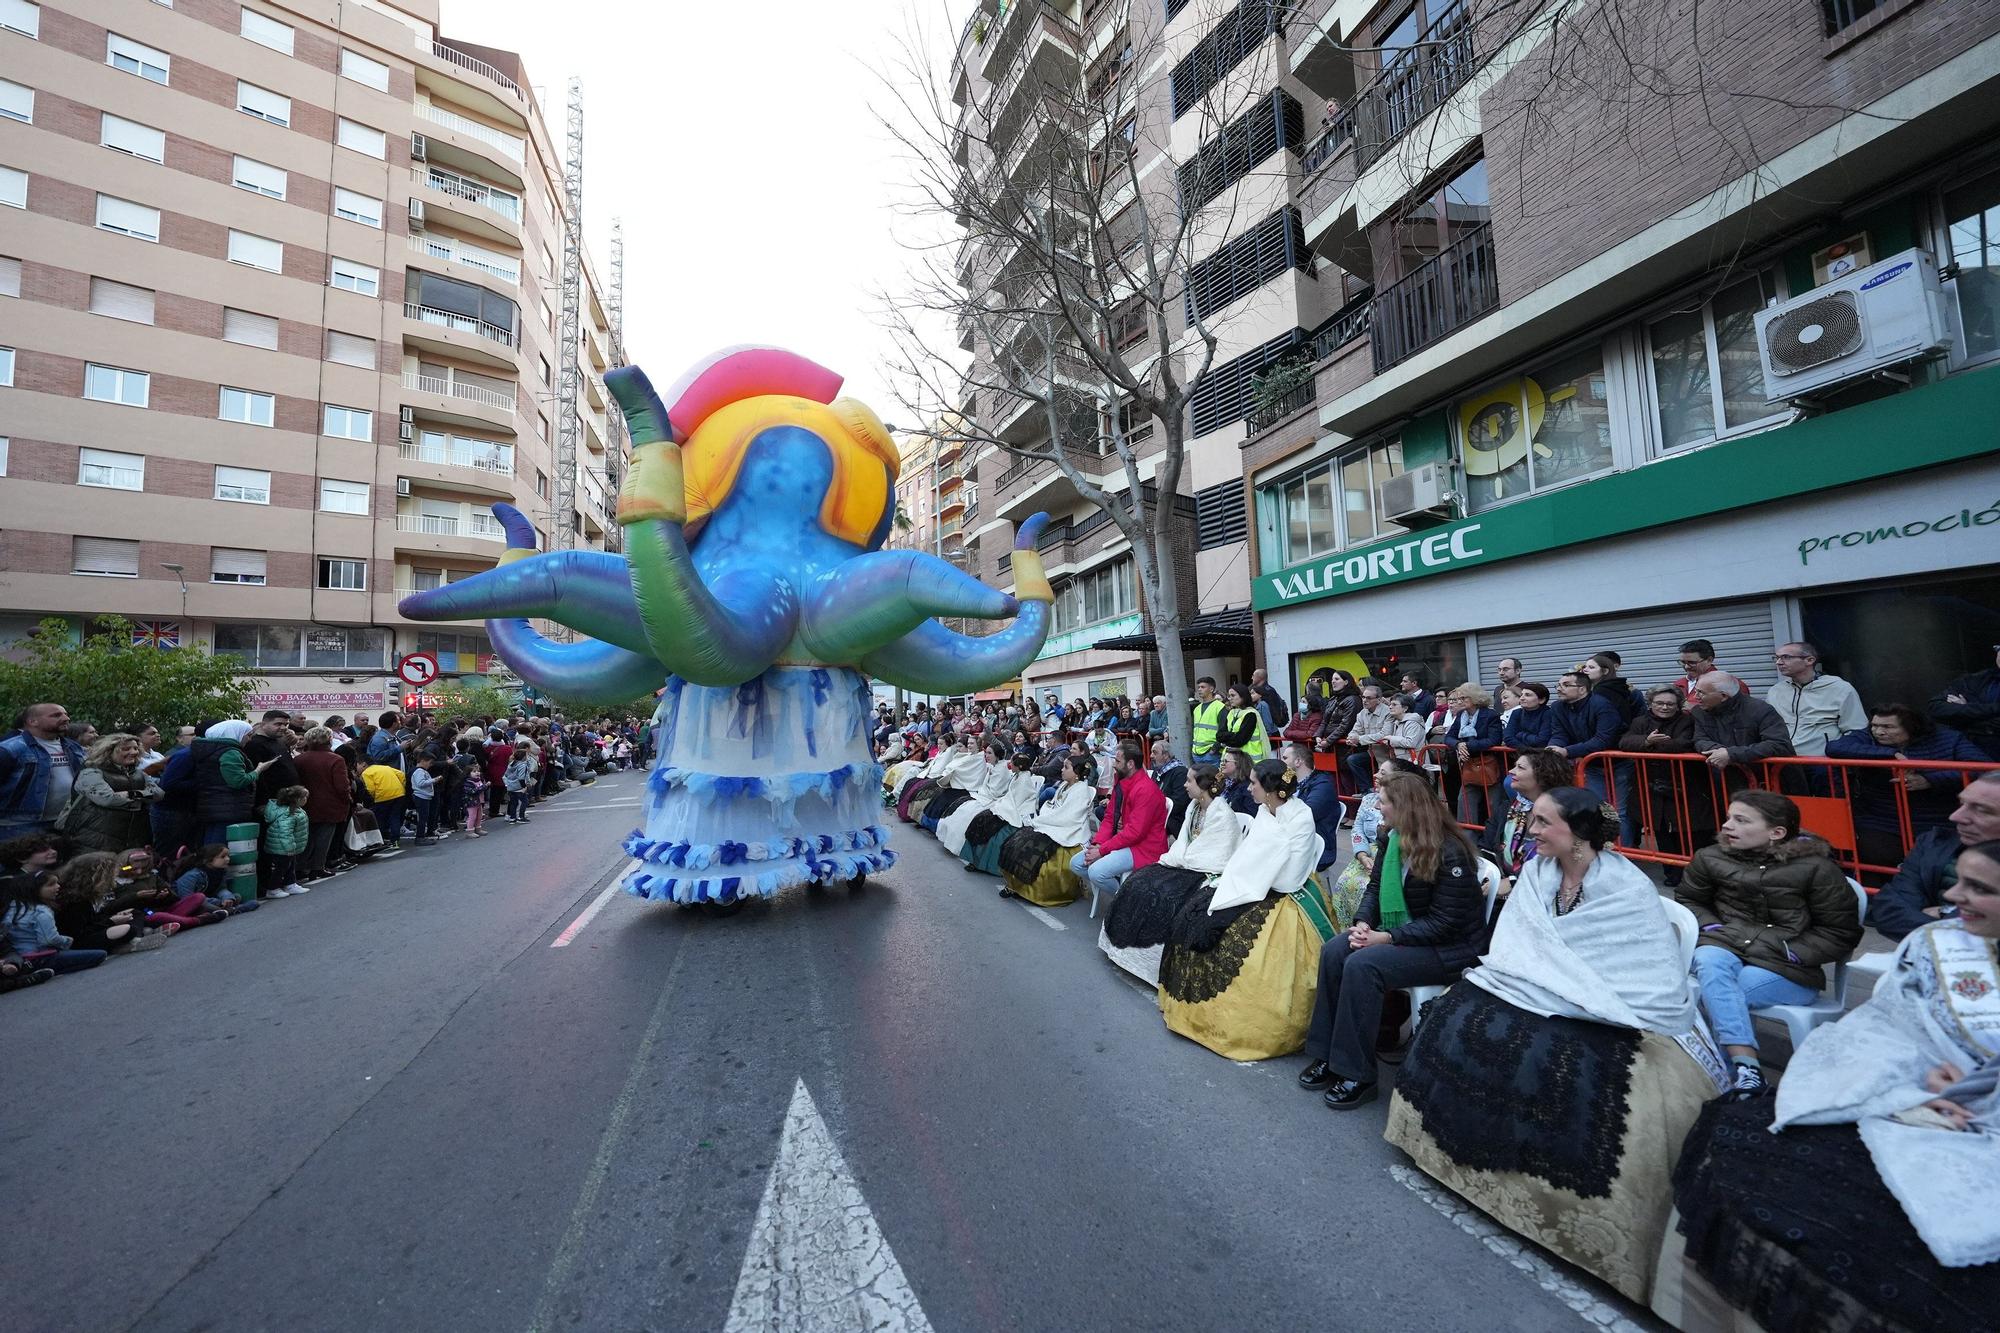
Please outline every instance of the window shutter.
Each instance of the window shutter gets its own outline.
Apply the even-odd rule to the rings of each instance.
[[[97,198],[97,213],[98,225],[156,242],[159,234],[160,216],[158,210],[116,197],[99,194]]]
[[[139,541],[77,536],[73,540],[73,556],[72,567],[74,572],[137,576],[139,560]]]
[[[278,346],[279,324],[277,318],[226,307],[223,336],[226,341],[275,350]]]
[[[354,334],[328,329],[326,360],[337,363],[371,369],[376,366],[376,344],[374,340]]]
[[[90,309],[92,313],[149,325],[155,322],[155,293],[151,290],[102,278],[92,277],[90,291]]]
[[[1238,476],[1196,493],[1197,549],[1205,550],[1243,540],[1247,537],[1247,515],[1244,500],[1244,479]]]
[[[283,170],[257,160],[235,155],[233,162],[233,183],[242,188],[247,188],[274,198],[283,199],[287,196],[287,173]]]
[[[228,548],[212,548],[211,575],[224,575],[239,578],[248,577],[265,578],[267,570],[267,557],[265,551]]]
[[[104,112],[101,121],[101,145],[156,162],[164,160],[164,133],[157,129]]]
[[[233,261],[275,272],[282,271],[283,247],[280,242],[240,231],[230,230],[228,242],[228,258]]]
[[[0,296],[19,297],[21,288],[21,260],[13,257],[0,257]]]

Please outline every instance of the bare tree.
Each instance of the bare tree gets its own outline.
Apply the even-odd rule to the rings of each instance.
[[[1090,69],[987,51],[983,63],[995,84],[934,56],[917,20],[884,82],[890,102],[881,120],[912,161],[907,216],[929,227],[929,238],[914,242],[910,284],[884,298],[904,409],[925,420],[946,420],[971,451],[983,446],[1058,468],[1082,499],[1107,514],[1131,547],[1169,698],[1190,697],[1181,637],[1187,615],[1173,573],[1176,549],[1192,541],[1191,524],[1175,513],[1189,442],[1189,409],[1201,377],[1214,365],[1222,332],[1201,299],[1186,300],[1195,270],[1235,228],[1238,195],[1268,173],[1286,172],[1283,150],[1257,161],[1253,116],[1273,90],[1272,74],[1253,60],[1215,62],[1226,70],[1172,115],[1142,79],[1167,58],[1158,33],[1130,33]],[[1035,41],[1020,31],[1041,22],[1086,50],[1088,39],[1054,8],[1024,2],[1013,7],[977,43]],[[970,359],[928,336],[941,323],[970,332],[976,351]],[[1177,752],[1189,753],[1191,719],[1177,706],[1171,727]],[[1204,147],[1178,167],[1169,146],[1176,129]],[[963,228],[962,241],[937,240],[946,219]]]

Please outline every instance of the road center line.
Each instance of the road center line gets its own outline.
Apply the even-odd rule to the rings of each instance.
[[[631,799],[592,805],[544,805],[533,807],[536,813],[547,813],[618,808],[635,808],[644,803],[639,799]]]
[[[618,872],[604,889],[551,944],[551,948],[566,948],[605,906],[619,890],[625,875],[638,868],[639,861],[634,859]]]
[[[1060,931],[1065,930],[1066,926],[1043,908],[1031,904],[1026,906],[1026,911],[1051,928]]]

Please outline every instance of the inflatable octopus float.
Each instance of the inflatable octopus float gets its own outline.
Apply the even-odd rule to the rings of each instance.
[[[892,864],[872,746],[872,676],[923,694],[965,694],[1014,677],[1039,653],[1049,630],[1052,595],[1035,546],[1048,517],[1041,513],[1020,525],[1013,557],[1014,595],[998,592],[927,552],[880,549],[893,524],[899,457],[884,424],[859,401],[837,397],[841,377],[799,356],[774,348],[733,348],[702,362],[661,398],[636,366],[610,370],[604,380],[625,414],[635,449],[616,505],[624,552],[537,551],[535,530],[513,505],[494,505],[509,543],[496,569],[402,599],[401,613],[418,621],[484,620],[496,651],[524,681],[545,692],[612,698],[658,695],[654,721],[658,758],[649,776],[645,823],[624,845],[640,865],[624,881],[631,895],[681,904],[728,904],[802,884],[856,883]],[[962,636],[937,623],[936,616],[1014,621],[988,637]],[[536,633],[529,618],[557,622],[588,637],[565,644]]]

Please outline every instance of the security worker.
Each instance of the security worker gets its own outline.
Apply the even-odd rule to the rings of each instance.
[[[1205,676],[1196,681],[1197,701],[1193,710],[1192,750],[1195,761],[1217,764],[1220,758],[1218,733],[1224,710],[1224,702],[1217,697],[1214,678]]]

